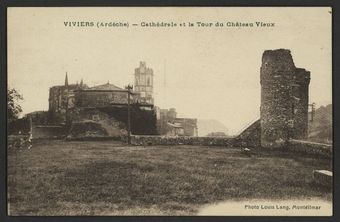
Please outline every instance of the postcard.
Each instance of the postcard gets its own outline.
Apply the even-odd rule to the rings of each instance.
[[[333,216],[332,59],[332,8],[328,7],[9,7],[7,11],[8,36],[8,125],[7,208],[9,216],[143,216],[147,215],[196,216]]]

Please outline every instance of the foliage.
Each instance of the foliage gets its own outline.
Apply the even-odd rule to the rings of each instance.
[[[48,111],[48,115],[47,120],[48,124],[53,125],[59,125],[64,122],[65,122],[65,118],[64,115],[61,114],[56,112],[50,111]]]
[[[309,127],[308,125],[309,132],[308,139],[311,141],[323,143],[332,143],[333,137],[332,115],[332,104],[330,104],[326,106],[322,106],[315,110],[315,114],[313,120],[314,121],[309,120]]]
[[[18,119],[19,114],[22,112],[22,109],[19,103],[19,101],[23,100],[23,96],[15,89],[13,88],[7,90],[7,113],[8,121],[11,122],[17,119]]]

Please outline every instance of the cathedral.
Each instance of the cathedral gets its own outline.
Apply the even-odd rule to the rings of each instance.
[[[68,125],[70,132],[73,136],[90,136],[87,134],[96,134],[96,136],[120,136],[126,134],[127,124],[128,121],[127,116],[128,104],[130,104],[131,118],[131,129],[133,134],[143,134],[152,135],[157,134],[156,123],[156,114],[154,110],[153,87],[153,69],[146,67],[146,62],[140,62],[140,66],[135,69],[135,82],[134,89],[130,90],[108,83],[91,87],[87,86],[81,79],[80,84],[69,84],[67,75],[66,73],[64,85],[54,86],[50,88],[49,95],[49,112],[50,120],[55,123]]]
[[[68,81],[68,77],[67,73],[66,73],[64,85],[60,85],[51,87],[49,91],[49,112],[53,113],[57,113],[62,115],[66,114],[68,108],[73,107],[74,107],[75,96],[74,93],[76,90],[89,88],[87,85],[83,84],[83,80],[81,80],[80,84],[69,84]]]
[[[66,73],[64,85],[54,86],[50,88],[49,95],[49,117],[52,123],[68,125],[70,132],[73,136],[85,137],[89,134],[111,136],[120,136],[126,134],[128,122],[127,115],[129,106],[131,113],[131,128],[132,134],[141,135],[153,135],[158,134],[172,136],[197,136],[197,119],[177,118],[176,114],[172,119],[163,113],[167,111],[154,106],[153,94],[154,86],[153,78],[154,74],[153,69],[148,67],[144,61],[140,61],[139,66],[134,71],[134,86],[132,90],[121,88],[113,84],[107,83],[90,87],[81,80],[79,84],[69,84],[67,73]]]
[[[70,109],[78,107],[85,107],[89,108],[113,106],[123,106],[128,104],[128,94],[130,93],[131,104],[138,104],[143,108],[153,108],[154,103],[153,94],[153,69],[146,67],[146,62],[140,62],[140,66],[135,69],[135,79],[134,90],[127,92],[129,91],[109,83],[106,84],[89,87],[81,80],[79,84],[68,84],[67,72],[65,78],[65,84],[51,87],[49,93],[49,112],[65,115]]]

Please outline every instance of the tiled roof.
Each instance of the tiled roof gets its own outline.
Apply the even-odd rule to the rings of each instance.
[[[100,85],[89,88],[89,90],[125,90],[121,88],[109,83],[101,85]]]

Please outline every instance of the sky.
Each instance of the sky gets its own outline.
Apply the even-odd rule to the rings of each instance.
[[[92,86],[109,82],[121,87],[134,83],[134,69],[138,67],[140,61],[145,61],[148,67],[154,69],[154,91],[155,105],[164,108],[176,107],[179,117],[219,120],[229,129],[229,133],[235,134],[260,117],[260,70],[262,53],[266,50],[283,48],[290,49],[296,66],[311,71],[309,103],[315,102],[317,106],[326,105],[332,103],[331,9],[326,7],[294,8],[285,7],[277,8],[268,7],[240,8],[235,7],[215,8],[89,8],[8,8],[8,87],[15,87],[25,98],[21,104],[25,113],[40,110],[48,110],[49,87],[63,84],[67,71],[69,83],[75,83],[82,78],[87,85]],[[274,27],[198,27],[196,22],[213,23],[219,22],[224,24],[231,22],[253,23],[257,22],[274,23]],[[141,22],[164,22],[185,23],[186,27],[141,27]],[[97,22],[116,22],[129,23],[129,27],[108,27],[96,28]],[[75,27],[65,26],[65,22],[82,22],[94,22],[94,27]],[[196,25],[188,28],[188,21]]]

